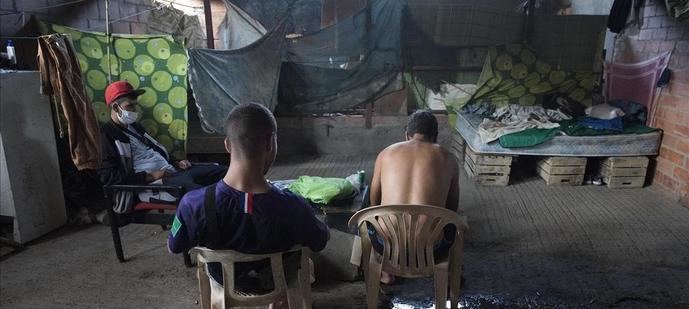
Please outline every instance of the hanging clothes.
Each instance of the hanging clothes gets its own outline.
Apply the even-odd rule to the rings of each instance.
[[[149,34],[167,34],[172,35],[177,42],[184,42],[185,47],[190,48],[199,48],[206,47],[205,36],[200,22],[198,16],[193,16],[187,15],[182,11],[169,6],[163,6],[151,11],[147,21],[147,29]]]
[[[73,45],[66,35],[58,34],[38,37],[38,63],[41,76],[41,93],[45,95],[54,95],[59,100],[63,114],[67,122],[67,126],[70,154],[75,165],[79,170],[92,169],[97,169],[101,162],[100,133],[94,112],[87,96],[78,60]]]
[[[637,30],[641,27],[643,20],[642,12],[645,0],[615,0],[610,11],[608,21],[608,27],[612,33],[619,33],[631,25],[636,25],[635,29]]]
[[[612,33],[619,33],[623,30],[632,7],[632,0],[615,0],[611,8],[608,19],[608,27]]]
[[[678,22],[682,22],[689,19],[689,1],[685,0],[665,0],[664,2],[670,16],[674,17]]]

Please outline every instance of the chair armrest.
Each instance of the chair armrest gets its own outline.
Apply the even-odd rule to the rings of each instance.
[[[118,184],[116,185],[105,185],[103,186],[106,196],[106,197],[110,197],[114,192],[123,191],[127,191],[137,193],[149,190],[154,191],[162,191],[167,192],[176,197],[179,198],[184,194],[184,189],[182,186],[160,185],[122,185]]]
[[[199,166],[219,166],[219,164],[215,162],[191,162],[191,165],[194,166],[194,165]]]

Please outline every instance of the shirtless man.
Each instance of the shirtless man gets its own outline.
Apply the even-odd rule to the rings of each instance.
[[[406,130],[406,141],[393,144],[382,151],[377,157],[371,186],[370,205],[403,204],[420,204],[444,207],[454,211],[458,209],[459,189],[458,176],[459,172],[454,156],[437,143],[438,127],[437,121],[434,115],[427,111],[420,110],[411,115]]]
[[[457,211],[459,199],[459,184],[458,179],[459,171],[454,156],[437,143],[438,127],[437,120],[433,114],[428,111],[420,110],[411,115],[406,128],[406,141],[393,144],[382,151],[377,157],[371,185],[370,198],[371,206],[397,204],[421,204],[442,207]],[[382,273],[381,282],[390,283],[394,279],[390,274]],[[444,243],[443,249],[448,250],[451,244],[451,240],[449,244]],[[423,217],[418,221],[424,221]]]

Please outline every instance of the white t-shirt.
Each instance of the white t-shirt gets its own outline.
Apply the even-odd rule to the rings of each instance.
[[[167,160],[159,153],[141,141],[137,136],[138,134],[133,132],[129,129],[124,131],[130,138],[130,142],[132,154],[133,166],[135,172],[151,172],[161,170],[167,170],[171,173],[176,171],[173,165],[169,164]]]

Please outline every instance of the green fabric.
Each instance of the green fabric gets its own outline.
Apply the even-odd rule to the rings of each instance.
[[[108,60],[107,51],[108,40],[104,33],[81,31],[74,28],[39,22],[39,29],[42,34],[65,33],[71,36],[86,85],[86,91],[97,117],[100,122],[110,121],[110,112],[105,103],[104,92],[107,85],[108,70],[112,72],[113,80],[127,80],[136,88],[145,89],[146,93],[139,97],[139,104],[137,108],[141,116],[140,122],[153,137],[166,147],[172,159],[177,160],[186,158],[187,122],[187,55],[183,45],[175,43],[170,35],[137,35],[113,34],[112,39],[110,60]]]
[[[653,128],[640,124],[633,123],[629,124],[624,124],[623,132],[612,131],[608,130],[595,130],[587,127],[583,125],[579,124],[579,120],[572,119],[566,121],[560,122],[560,130],[564,132],[570,136],[594,136],[603,135],[626,134],[641,134],[653,132],[658,130],[657,128]]]
[[[308,176],[300,176],[297,180],[288,186],[289,190],[315,203],[323,204],[327,204],[335,199],[351,196],[355,192],[355,188],[350,182],[343,178],[327,178]]]
[[[549,64],[538,60],[532,50],[520,44],[512,44],[496,47],[491,47],[478,83],[479,87],[470,100],[470,104],[485,102],[491,103],[496,107],[502,107],[511,104],[520,104],[526,106],[537,105],[545,94],[557,92],[565,94],[570,98],[587,106],[592,105],[591,94],[598,79],[597,73],[589,72],[570,72],[556,69]]]
[[[509,134],[500,137],[499,142],[500,146],[504,148],[515,148],[530,147],[535,146],[550,140],[560,132],[560,128],[546,129],[531,128],[523,131]]]
[[[653,132],[659,129],[653,128],[640,124],[633,123],[631,124],[625,124],[623,132],[603,130],[595,130],[579,124],[579,120],[568,120],[559,123],[561,127],[550,129],[539,129],[533,128],[499,137],[499,145],[504,148],[519,148],[536,146],[550,140],[561,132],[565,132],[568,136],[593,136],[604,135],[627,134],[643,134]]]
[[[665,4],[668,11],[669,15],[673,17],[677,20],[681,22],[689,19],[689,0],[665,0]]]

